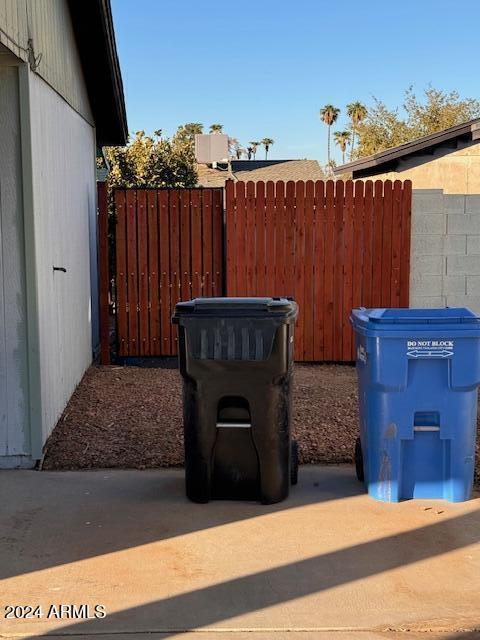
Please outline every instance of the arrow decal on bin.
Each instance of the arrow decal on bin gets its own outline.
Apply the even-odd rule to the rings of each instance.
[[[416,358],[448,358],[454,356],[454,341],[445,339],[446,340],[407,340],[407,357]]]

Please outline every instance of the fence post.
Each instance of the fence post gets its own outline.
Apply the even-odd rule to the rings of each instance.
[[[99,262],[99,307],[100,335],[100,357],[102,366],[111,364],[110,356],[109,323],[109,254],[108,231],[108,213],[107,186],[105,182],[97,182],[97,189],[98,215],[98,240]]]

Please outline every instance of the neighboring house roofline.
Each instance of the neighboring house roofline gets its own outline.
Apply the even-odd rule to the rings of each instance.
[[[480,140],[480,118],[478,118],[449,128],[388,149],[367,157],[361,158],[352,162],[339,166],[334,169],[334,174],[339,175],[351,172],[356,172],[379,173],[378,169],[382,167],[386,170],[390,167],[394,167],[399,160],[405,157],[417,154],[420,152],[428,153],[433,152],[434,148],[444,143],[463,138],[473,141]]]
[[[198,184],[202,186],[224,186],[227,179],[246,182],[251,181],[256,182],[281,181],[285,182],[301,180],[305,182],[325,179],[325,176],[317,160],[299,159],[290,159],[288,160],[231,160],[231,172],[226,171],[226,165],[217,165],[217,168],[212,168],[202,164],[198,165]]]
[[[116,46],[110,0],[68,0],[68,4],[74,31],[97,133],[97,143],[101,146],[126,144],[128,132],[122,79]]]

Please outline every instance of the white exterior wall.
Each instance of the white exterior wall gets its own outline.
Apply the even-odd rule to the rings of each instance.
[[[36,72],[52,87],[76,110],[93,125],[93,120],[74,36],[70,14],[66,0],[0,0],[0,42],[25,63],[29,60],[28,43],[29,38],[33,46],[33,54],[39,63]]]
[[[28,388],[25,273],[24,267],[23,206],[22,191],[18,66],[0,66],[0,466],[6,466],[6,458],[18,465],[22,465],[24,456],[28,458],[30,451],[30,436],[28,416]]]
[[[95,129],[84,119],[38,75],[30,72],[30,107],[34,226],[38,307],[42,419],[42,440],[47,439],[75,388],[92,359],[90,257],[90,231],[96,226]],[[52,270],[54,266],[66,268],[66,273]],[[32,451],[34,457],[39,457],[39,451]]]

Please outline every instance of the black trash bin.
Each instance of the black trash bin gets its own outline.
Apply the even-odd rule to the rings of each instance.
[[[258,500],[265,504],[279,502],[288,496],[290,481],[296,481],[298,459],[295,445],[290,438],[290,407],[294,338],[294,325],[298,312],[297,303],[287,298],[201,298],[177,304],[172,321],[179,325],[179,363],[184,382],[184,419],[186,486],[187,497],[196,502],[207,502],[213,498]]]

